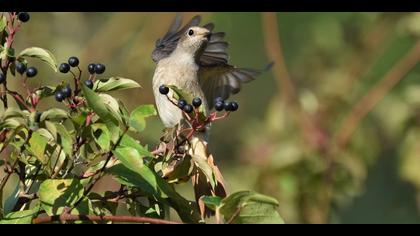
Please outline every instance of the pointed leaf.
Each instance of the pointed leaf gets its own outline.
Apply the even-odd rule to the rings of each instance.
[[[225,220],[230,221],[233,223],[246,224],[254,224],[258,223],[265,224],[283,224],[284,222],[277,211],[278,203],[275,199],[261,194],[250,191],[243,191],[234,193],[222,200],[222,204],[220,208],[220,213],[224,216]]]
[[[97,80],[94,85],[95,91],[100,92],[105,92],[109,91],[118,90],[141,87],[138,83],[130,79],[123,78],[119,77],[112,77],[106,81]]]
[[[139,132],[143,131],[145,129],[146,125],[146,120],[144,120],[148,117],[157,115],[156,109],[155,109],[153,105],[143,105],[138,107],[131,113],[130,118],[130,126],[134,128]]]
[[[37,58],[46,63],[56,72],[57,72],[57,63],[55,58],[51,52],[45,49],[37,47],[31,47],[22,51],[19,55],[19,57],[30,57]]]

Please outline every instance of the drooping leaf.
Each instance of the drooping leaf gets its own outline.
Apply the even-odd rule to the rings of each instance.
[[[118,126],[118,118],[114,116],[114,114],[107,109],[107,107],[101,97],[90,89],[85,85],[83,83],[82,88],[83,93],[85,96],[88,104],[103,121],[108,127],[110,129],[111,133],[111,135],[113,131],[111,126],[115,126],[114,127]]]
[[[83,195],[83,186],[79,180],[73,179],[47,179],[40,185],[38,193],[41,204],[42,209],[44,209],[48,215],[52,215],[61,214],[65,207],[72,207]]]
[[[57,63],[55,58],[53,54],[49,51],[45,49],[37,47],[29,47],[31,48],[24,49],[19,55],[19,57],[30,57],[39,59],[44,62],[48,64],[56,73],[57,71]]]
[[[143,146],[130,136],[128,134],[124,134],[124,135],[121,140],[120,144],[121,146],[125,146],[135,148],[140,155],[144,157],[153,157],[153,155],[149,152],[147,148]]]
[[[161,202],[168,202],[173,207],[184,222],[191,223],[196,223],[200,221],[200,216],[196,207],[193,203],[185,199],[180,195],[164,180],[155,173],[146,165],[143,166],[135,171],[128,168],[123,164],[118,164],[108,169],[108,173],[115,176],[115,179],[122,184],[133,187],[137,187],[151,196],[155,197]]]
[[[9,118],[17,117],[20,118],[24,118],[24,117],[29,115],[29,112],[25,111],[23,111],[19,109],[12,107],[10,107],[5,110],[3,114],[2,119],[5,120]]]
[[[141,87],[138,83],[130,79],[123,78],[119,77],[111,77],[111,78],[105,81],[97,80],[94,85],[94,87],[95,91],[100,92],[106,92],[115,90],[119,90],[132,88],[136,88]]]
[[[70,134],[64,126],[64,125],[58,123],[54,123],[55,126],[58,134],[57,141],[57,142],[63,149],[64,153],[65,153],[69,156],[73,155],[72,154],[72,148],[73,142],[72,138]]]
[[[220,207],[222,202],[222,199],[220,197],[216,196],[203,196],[202,198],[201,196],[201,201],[208,207],[213,210],[216,210],[216,208]]]
[[[5,216],[0,222],[0,224],[31,224],[34,217],[35,218],[37,216],[40,209],[39,205],[36,206],[31,208],[32,209],[20,211],[10,213]]]
[[[40,162],[41,160],[41,163],[46,164],[48,160],[47,159],[45,155],[44,155],[46,147],[48,143],[48,139],[44,136],[38,131],[34,131],[36,132],[33,132],[31,137],[29,140],[29,149]]]
[[[99,145],[103,152],[104,151],[109,151],[111,146],[111,140],[110,133],[106,125],[104,124],[98,123],[96,123],[91,126],[92,135],[94,138],[95,142]]]
[[[113,154],[128,168],[133,171],[141,170],[144,164],[143,163],[142,157],[139,152],[135,149],[131,147],[125,146],[118,146],[114,151],[113,149]]]
[[[284,222],[280,216],[276,209],[279,206],[278,201],[273,198],[257,193],[250,191],[241,191],[232,194],[224,199],[222,200],[222,204],[220,208],[220,212],[224,217],[226,221],[231,221],[231,223],[242,224],[254,224],[258,223],[265,224],[283,224]]]
[[[139,132],[141,132],[145,129],[146,125],[146,120],[144,120],[148,117],[157,115],[157,113],[153,105],[142,105],[138,107],[131,113],[130,118],[130,126],[134,128]]]
[[[41,122],[45,120],[60,120],[68,118],[68,114],[67,111],[57,108],[52,108],[48,110],[41,113],[40,120]]]

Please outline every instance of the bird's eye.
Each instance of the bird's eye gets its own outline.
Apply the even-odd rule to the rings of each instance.
[[[191,36],[195,33],[194,32],[191,28],[188,32],[188,35]]]

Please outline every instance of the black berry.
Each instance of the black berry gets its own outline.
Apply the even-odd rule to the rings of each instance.
[[[64,95],[66,98],[71,97],[72,91],[71,87],[68,85],[61,90],[61,91]]]
[[[37,70],[35,67],[29,67],[26,72],[27,77],[32,77],[36,76],[38,71]]]
[[[0,84],[4,83],[6,80],[6,76],[4,74],[0,73]]]
[[[68,59],[68,64],[72,67],[77,67],[79,64],[79,59],[76,57],[73,56]]]
[[[92,89],[94,84],[93,85],[93,81],[91,80],[87,80],[83,82],[85,83],[85,84],[88,88]]]
[[[105,65],[101,64],[96,64],[95,68],[95,72],[98,74],[100,74],[104,73],[106,68],[105,69]]]
[[[231,111],[235,111],[238,110],[239,106],[237,102],[231,102],[230,105]]]
[[[230,102],[224,102],[224,107],[225,111],[232,111],[232,107]]]
[[[19,21],[24,22],[25,22],[29,21],[30,17],[30,15],[26,12],[20,12],[18,15],[18,17]]]
[[[95,72],[95,68],[96,64],[92,63],[88,65],[88,70],[90,74],[94,74]]]
[[[162,84],[159,88],[159,92],[163,95],[167,95],[169,92],[169,88],[167,86],[163,85]]]
[[[66,63],[62,63],[59,67],[59,71],[62,73],[68,73],[70,70],[70,65]]]
[[[16,63],[16,70],[18,73],[22,75],[23,74],[26,72],[27,68],[25,64],[21,63],[17,62],[19,63]]]
[[[197,97],[193,99],[192,104],[193,106],[197,108],[197,107],[201,106],[202,102],[202,100],[198,97]]]
[[[182,109],[186,106],[184,105],[187,105],[187,102],[186,101],[181,99],[181,100],[178,101],[178,106],[181,110]]]
[[[224,108],[224,103],[220,101],[219,101],[215,103],[215,110],[218,111],[222,111]]]
[[[61,102],[65,99],[65,95],[60,91],[58,91],[55,93],[55,97],[56,101]]]
[[[193,109],[192,105],[188,104],[184,106],[183,110],[187,113],[191,113],[193,110]]]

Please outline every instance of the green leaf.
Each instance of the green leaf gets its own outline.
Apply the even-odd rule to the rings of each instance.
[[[150,195],[158,199],[162,202],[168,202],[173,207],[184,222],[191,223],[195,223],[199,222],[201,218],[195,205],[184,198],[175,191],[172,186],[171,186],[154,172],[146,165],[144,165],[140,168],[138,168],[134,171],[128,168],[123,164],[117,164],[106,171],[115,177],[115,179],[122,184],[129,186],[138,188]]]
[[[139,132],[140,132],[144,130],[146,126],[146,120],[144,120],[148,117],[157,115],[157,113],[153,105],[143,105],[138,107],[131,113],[130,118],[130,126],[134,128]]]
[[[3,220],[0,221],[0,224],[31,224],[33,219],[34,218],[38,215],[39,209],[40,211],[39,206],[36,206],[28,210],[13,212],[6,215]]]
[[[7,25],[7,20],[5,16],[2,16],[0,20],[0,32],[3,32],[5,29]]]
[[[58,134],[59,135],[57,138],[57,143],[63,148],[64,154],[65,152],[68,156],[72,156],[73,152],[72,148],[73,142],[72,138],[70,134],[64,126],[64,125],[58,123],[54,123],[55,126]]]
[[[51,52],[45,49],[37,47],[29,47],[31,48],[24,49],[19,55],[19,57],[28,57],[37,58],[46,63],[56,72],[57,72],[57,63],[55,58]]]
[[[53,179],[46,180],[40,185],[38,194],[41,202],[41,207],[45,210],[48,215],[52,215],[61,214],[65,207],[72,207],[83,195],[83,186],[79,180],[73,179],[63,179],[59,180]]]
[[[87,102],[89,107],[93,109],[98,116],[103,120],[105,124],[110,125],[118,126],[118,120],[107,108],[102,98],[90,89],[83,84],[82,87],[83,94],[85,95]]]
[[[20,126],[25,126],[25,122],[21,119],[13,118],[9,119],[8,119],[2,122],[0,122],[0,130],[6,129],[7,128],[11,129],[15,129]]]
[[[107,94],[99,94],[99,96],[101,100],[105,105],[108,110],[118,121],[118,122],[122,123],[122,119],[121,115],[118,100],[113,97]]]
[[[140,144],[137,141],[127,134],[124,134],[124,135],[121,140],[120,143],[121,146],[125,146],[135,148],[140,155],[144,157],[154,157],[148,150],[148,149],[144,147]]]
[[[40,99],[47,97],[53,96],[55,92],[56,88],[57,87],[49,86],[43,86],[39,88],[35,91],[35,93],[39,98]]]
[[[192,98],[191,94],[188,93],[183,91],[183,90],[173,85],[169,85],[168,87],[174,92],[173,97],[178,100],[184,99],[185,100],[189,103],[191,103],[193,98]]]
[[[48,139],[44,136],[38,131],[34,131],[29,141],[29,149],[40,162],[41,160],[41,163],[46,164],[48,160],[46,158],[44,154],[45,152],[46,147],[48,143]]]
[[[123,78],[119,77],[111,77],[111,78],[104,82],[105,81],[98,80],[95,82],[94,87],[95,91],[100,92],[106,92],[115,90],[119,90],[132,88],[136,88],[141,87],[138,83],[130,79]]]
[[[93,136],[95,141],[103,151],[109,151],[111,146],[111,140],[110,133],[106,125],[104,124],[98,123],[94,123],[96,124],[91,125],[92,136]]]
[[[20,118],[24,118],[29,115],[29,112],[27,111],[23,111],[17,108],[11,107],[10,107],[5,110],[3,114],[2,119],[5,120],[9,118],[17,117]]]
[[[115,144],[119,138],[120,134],[119,121],[121,121],[121,117],[119,115],[119,108],[115,108],[115,101],[118,107],[118,102],[114,99],[108,95],[106,97],[103,93],[102,96],[98,95],[90,89],[83,84],[82,86],[82,90],[87,100],[88,104],[102,120],[106,125],[110,133],[111,141]]]
[[[201,199],[207,207],[208,207],[213,210],[216,210],[216,208],[220,207],[221,203],[222,203],[222,199],[220,197],[216,196],[202,196]]]
[[[143,165],[143,161],[142,157],[139,152],[135,149],[131,147],[123,146],[119,146],[114,150],[112,151],[113,153],[126,167],[135,172],[142,169]],[[153,178],[149,178],[147,179],[151,179]]]
[[[40,120],[41,122],[45,120],[60,120],[65,119],[69,117],[67,111],[57,108],[52,108],[48,110],[41,113]]]
[[[276,209],[279,205],[276,199],[257,193],[250,191],[242,191],[232,194],[229,196],[222,200],[222,204],[220,208],[220,213],[224,216],[225,220],[230,221],[233,223],[242,224],[254,224],[258,223],[263,224],[283,224],[284,222],[280,216]]]

